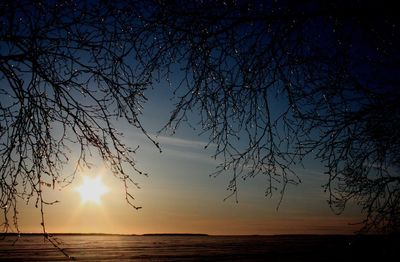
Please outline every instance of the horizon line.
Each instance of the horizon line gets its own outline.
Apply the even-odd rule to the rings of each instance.
[[[44,236],[49,235],[47,236],[58,235],[69,235],[74,236],[85,235],[112,236],[355,236],[358,234],[336,234],[332,233],[328,234],[310,233],[311,234],[306,233],[296,234],[287,233],[279,234],[218,234],[196,233],[146,233],[142,234],[106,233],[99,233],[101,232],[93,233],[73,232],[69,233],[57,232],[52,233],[48,232],[44,233],[34,232],[4,232],[0,233],[3,237],[4,235],[15,236],[25,236],[23,235],[30,236],[28,235],[35,236]],[[369,235],[375,235],[374,233]],[[378,235],[380,234],[375,234]]]

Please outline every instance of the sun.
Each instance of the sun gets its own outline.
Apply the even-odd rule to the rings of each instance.
[[[101,179],[102,178],[98,176],[93,178],[86,176],[84,177],[83,178],[83,183],[78,187],[76,189],[80,194],[82,204],[83,203],[90,203],[101,204],[101,196],[106,193],[108,192],[108,188],[104,185]]]

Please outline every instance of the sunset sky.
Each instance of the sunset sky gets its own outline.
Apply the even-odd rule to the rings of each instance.
[[[364,221],[365,230],[393,227],[398,231],[398,207],[399,119],[397,66],[398,62],[399,30],[397,14],[376,11],[373,3],[359,10],[357,3],[311,1],[307,4],[277,1],[256,2],[226,1],[27,1],[2,3],[0,23],[0,207],[4,215],[0,223],[7,232],[111,233],[120,234],[171,233],[203,233],[217,235],[321,234],[352,234],[362,227],[358,223]],[[329,196],[338,209],[344,208],[343,214],[336,214],[328,204]],[[90,167],[81,165],[76,175],[71,177],[79,161],[91,163]],[[40,206],[44,203],[54,203],[44,206],[45,229],[42,225]],[[126,194],[126,174],[139,186],[130,185]],[[179,124],[176,130],[164,128],[167,123]],[[332,193],[323,191],[330,177]],[[134,199],[131,207],[125,198],[130,193]],[[302,182],[296,186],[297,177],[288,171],[288,165]],[[235,186],[238,181],[237,195],[229,196]],[[132,159],[126,146],[135,150]],[[266,195],[267,189],[273,190],[272,197]],[[213,175],[217,170],[224,171],[217,176]],[[283,198],[280,191],[286,186]]]
[[[323,191],[322,185],[328,180],[323,173],[323,166],[312,160],[306,161],[306,167],[295,168],[302,180],[301,185],[288,187],[278,211],[279,195],[278,191],[270,198],[264,196],[266,182],[262,176],[240,182],[237,204],[234,197],[224,200],[229,193],[226,189],[231,173],[227,173],[216,177],[209,177],[220,161],[212,159],[213,149],[211,145],[206,151],[204,147],[207,143],[207,137],[198,135],[199,131],[183,125],[173,137],[163,133],[156,138],[156,133],[167,121],[172,107],[167,86],[160,83],[157,89],[147,91],[149,101],[145,106],[142,117],[144,125],[162,146],[162,153],[141,133],[131,128],[124,121],[115,124],[124,133],[125,141],[133,147],[140,146],[136,156],[138,168],[149,173],[148,177],[135,175],[134,179],[140,184],[141,189],[131,188],[135,199],[135,204],[143,208],[138,211],[126,204],[123,186],[93,153],[93,168],[80,171],[72,184],[62,189],[46,189],[45,200],[50,202],[58,199],[59,203],[45,207],[46,228],[48,232],[67,232],[139,234],[146,233],[163,233],[167,232],[182,233],[187,232],[215,234],[330,234],[353,233],[358,227],[350,224],[359,221],[361,217],[359,212],[351,206],[340,216],[335,215],[327,205],[328,194]],[[28,206],[19,202],[19,224],[21,232],[41,232],[40,210],[35,208],[33,199]],[[102,196],[99,204],[83,201],[77,189],[82,185],[85,176],[99,177],[108,189]],[[66,174],[72,170],[65,169]]]

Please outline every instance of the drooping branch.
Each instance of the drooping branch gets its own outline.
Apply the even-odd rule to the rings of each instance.
[[[145,77],[138,78],[140,68],[136,67],[131,61],[135,56],[130,32],[140,24],[135,23],[136,14],[131,12],[134,6],[117,1],[112,3],[77,1],[52,2],[44,1],[6,1],[1,4],[0,61],[0,93],[1,97],[0,112],[0,205],[4,215],[3,225],[6,232],[9,227],[8,216],[12,214],[14,227],[18,230],[17,215],[17,203],[22,201],[29,202],[32,197],[42,212],[42,227],[45,232],[43,210],[45,205],[50,204],[43,193],[43,187],[55,187],[71,182],[79,167],[89,165],[91,151],[95,150],[116,177],[122,180],[128,203],[137,208],[129,191],[130,186],[138,186],[134,178],[134,174],[145,174],[136,167],[134,159],[135,150],[124,144],[121,133],[117,131],[113,125],[114,119],[123,119],[130,123],[132,127],[142,132],[158,147],[140,123],[139,116],[145,99],[144,92],[149,83],[149,79]],[[65,165],[76,165],[74,174],[64,174],[63,170]]]
[[[390,9],[375,9],[374,5],[367,3],[361,7],[356,3],[306,1],[303,5],[287,2],[240,3],[235,1],[198,2],[187,4],[181,2],[169,3],[161,1],[153,3],[143,17],[146,25],[146,33],[138,37],[145,44],[143,49],[157,50],[152,53],[141,52],[143,64],[158,65],[149,68],[170,79],[180,77],[176,84],[176,106],[164,130],[171,128],[173,132],[182,123],[191,119],[191,114],[200,114],[199,126],[216,148],[215,156],[223,160],[215,174],[220,174],[227,171],[233,175],[227,188],[236,196],[239,177],[244,179],[258,175],[266,175],[266,196],[278,189],[282,194],[288,184],[297,184],[300,180],[292,170],[293,164],[300,163],[307,156],[314,156],[326,165],[328,177],[326,189],[330,194],[329,205],[342,211],[347,201],[354,200],[367,212],[366,229],[398,230],[398,203],[396,195],[398,184],[391,183],[390,189],[381,190],[381,179],[398,178],[398,106],[396,102],[399,98],[398,85],[399,39],[398,20]],[[379,194],[378,202],[369,196]],[[391,212],[382,211],[389,205]],[[180,69],[180,73],[169,74]],[[365,178],[372,183],[364,183]]]

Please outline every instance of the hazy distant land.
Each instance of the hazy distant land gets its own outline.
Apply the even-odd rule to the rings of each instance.
[[[123,234],[101,233],[49,233],[45,235],[56,236],[209,236],[209,234],[199,233],[157,233],[135,234]],[[0,236],[6,237],[7,236],[20,236],[18,237],[25,236],[44,236],[44,234],[42,233],[16,233],[13,232],[9,233],[0,233]]]

